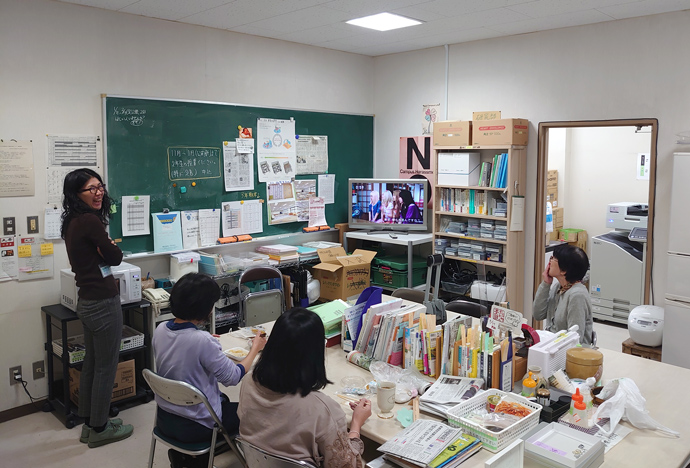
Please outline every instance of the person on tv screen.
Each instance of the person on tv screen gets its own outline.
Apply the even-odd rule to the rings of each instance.
[[[371,200],[369,206],[369,221],[374,222],[380,222],[381,214],[381,203],[379,199],[379,195],[378,191],[372,190],[371,195]]]
[[[422,221],[422,214],[419,208],[416,204],[412,195],[410,191],[406,189],[402,189],[400,193],[400,197],[402,201],[401,215],[402,219],[401,222],[404,224],[411,224],[418,223]]]
[[[390,190],[386,190],[383,195],[382,199],[383,223],[389,223],[393,222],[393,214],[394,208],[393,195]]]

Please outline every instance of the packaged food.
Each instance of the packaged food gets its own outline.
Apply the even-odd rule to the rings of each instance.
[[[224,354],[233,360],[240,361],[247,357],[249,352],[247,349],[239,347],[235,347],[224,350]]]

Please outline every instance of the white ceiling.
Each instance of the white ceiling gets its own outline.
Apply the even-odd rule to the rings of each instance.
[[[167,20],[210,27],[371,56],[377,56],[464,42],[609,21],[690,9],[690,0],[346,0],[59,0],[63,2],[89,6]],[[385,32],[380,32],[346,24],[348,20],[381,12],[391,12],[423,21],[421,25]]]

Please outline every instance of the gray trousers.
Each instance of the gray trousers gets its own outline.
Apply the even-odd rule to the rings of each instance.
[[[78,415],[82,417],[89,417],[91,426],[96,427],[101,426],[107,423],[121,343],[123,320],[119,295],[109,299],[93,300],[79,299],[76,312],[82,323],[84,330],[85,356],[80,377]]]

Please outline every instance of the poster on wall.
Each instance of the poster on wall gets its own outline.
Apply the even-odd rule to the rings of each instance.
[[[440,103],[438,104],[426,104],[422,106],[422,135],[431,135],[433,132],[433,123],[439,120],[438,116],[440,111]]]
[[[257,160],[259,181],[264,182],[284,180],[294,178],[296,167],[295,122],[291,120],[267,119],[257,119]]]
[[[400,137],[399,170],[399,179],[420,179],[427,180],[429,189],[427,208],[432,210],[433,206],[433,199],[434,175],[436,168],[436,162],[433,156],[432,145],[432,136]]]

